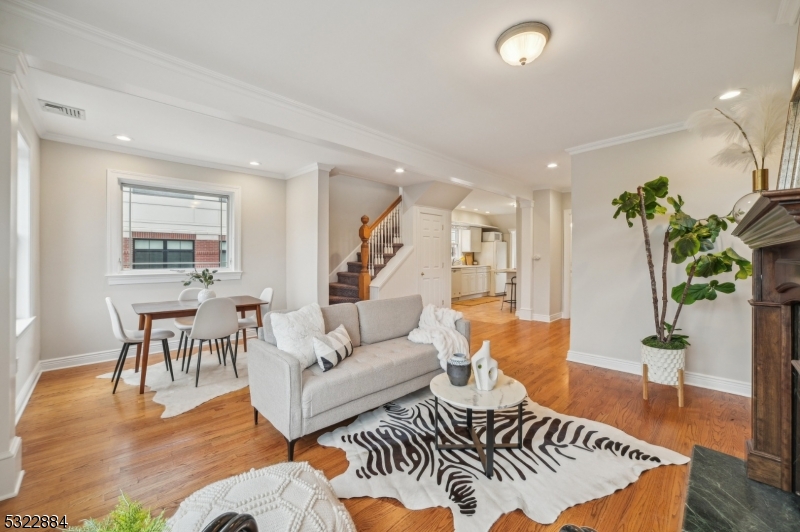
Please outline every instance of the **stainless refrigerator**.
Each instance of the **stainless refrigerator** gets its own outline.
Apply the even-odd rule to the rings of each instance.
[[[506,269],[508,262],[508,243],[500,241],[493,241],[491,242],[483,242],[481,247],[480,264],[483,266],[490,266],[491,268],[489,287],[489,292],[491,296],[499,295],[504,293],[507,273],[497,273],[496,270],[501,269]]]

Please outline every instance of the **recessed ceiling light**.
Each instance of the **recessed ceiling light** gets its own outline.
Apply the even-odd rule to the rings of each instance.
[[[508,29],[501,34],[496,43],[496,49],[506,63],[513,66],[523,66],[535,60],[542,52],[550,37],[550,29],[546,25],[539,22],[524,22]]]
[[[129,142],[127,141],[132,141],[132,138],[125,135],[119,134],[121,135],[115,135],[115,137],[117,140],[124,141]]]
[[[725,100],[732,99],[737,97],[741,94],[741,90],[731,90],[719,96],[720,101],[721,100]]]
[[[480,209],[475,208],[474,211],[478,211]]]
[[[485,211],[486,214],[490,214],[490,211]]]
[[[515,206],[516,206],[516,203],[511,203],[508,205]]]
[[[466,209],[468,207],[464,206],[461,206],[462,209]]]
[[[261,163],[257,161],[251,161],[249,164],[253,166],[260,166]]]
[[[400,167],[399,167],[395,169],[396,174],[397,173],[404,173],[404,168]]]
[[[557,163],[553,162],[554,163],[550,163],[546,166],[549,168],[555,168],[559,165]]]

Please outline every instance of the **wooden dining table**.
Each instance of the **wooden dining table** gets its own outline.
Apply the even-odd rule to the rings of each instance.
[[[172,319],[182,317],[195,316],[200,304],[197,300],[181,301],[172,301],[145,303],[137,303],[132,305],[134,311],[139,317],[139,330],[144,331],[143,342],[137,345],[136,360],[136,371],[139,371],[141,360],[141,373],[139,391],[140,395],[144,393],[150,343],[153,320]],[[232,296],[227,298],[235,303],[237,312],[244,318],[246,311],[256,311],[256,320],[259,328],[263,326],[260,307],[269,303],[253,296]]]

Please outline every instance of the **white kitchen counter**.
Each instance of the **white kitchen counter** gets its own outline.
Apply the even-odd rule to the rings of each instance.
[[[474,268],[481,268],[481,267],[485,268],[489,268],[489,266],[481,265],[453,265],[452,264],[451,269],[455,269]]]

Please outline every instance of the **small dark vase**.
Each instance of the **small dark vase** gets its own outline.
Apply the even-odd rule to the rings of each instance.
[[[459,387],[467,386],[471,373],[471,365],[468,356],[464,354],[456,353],[448,360],[447,367],[447,374],[450,381],[451,385]]]

